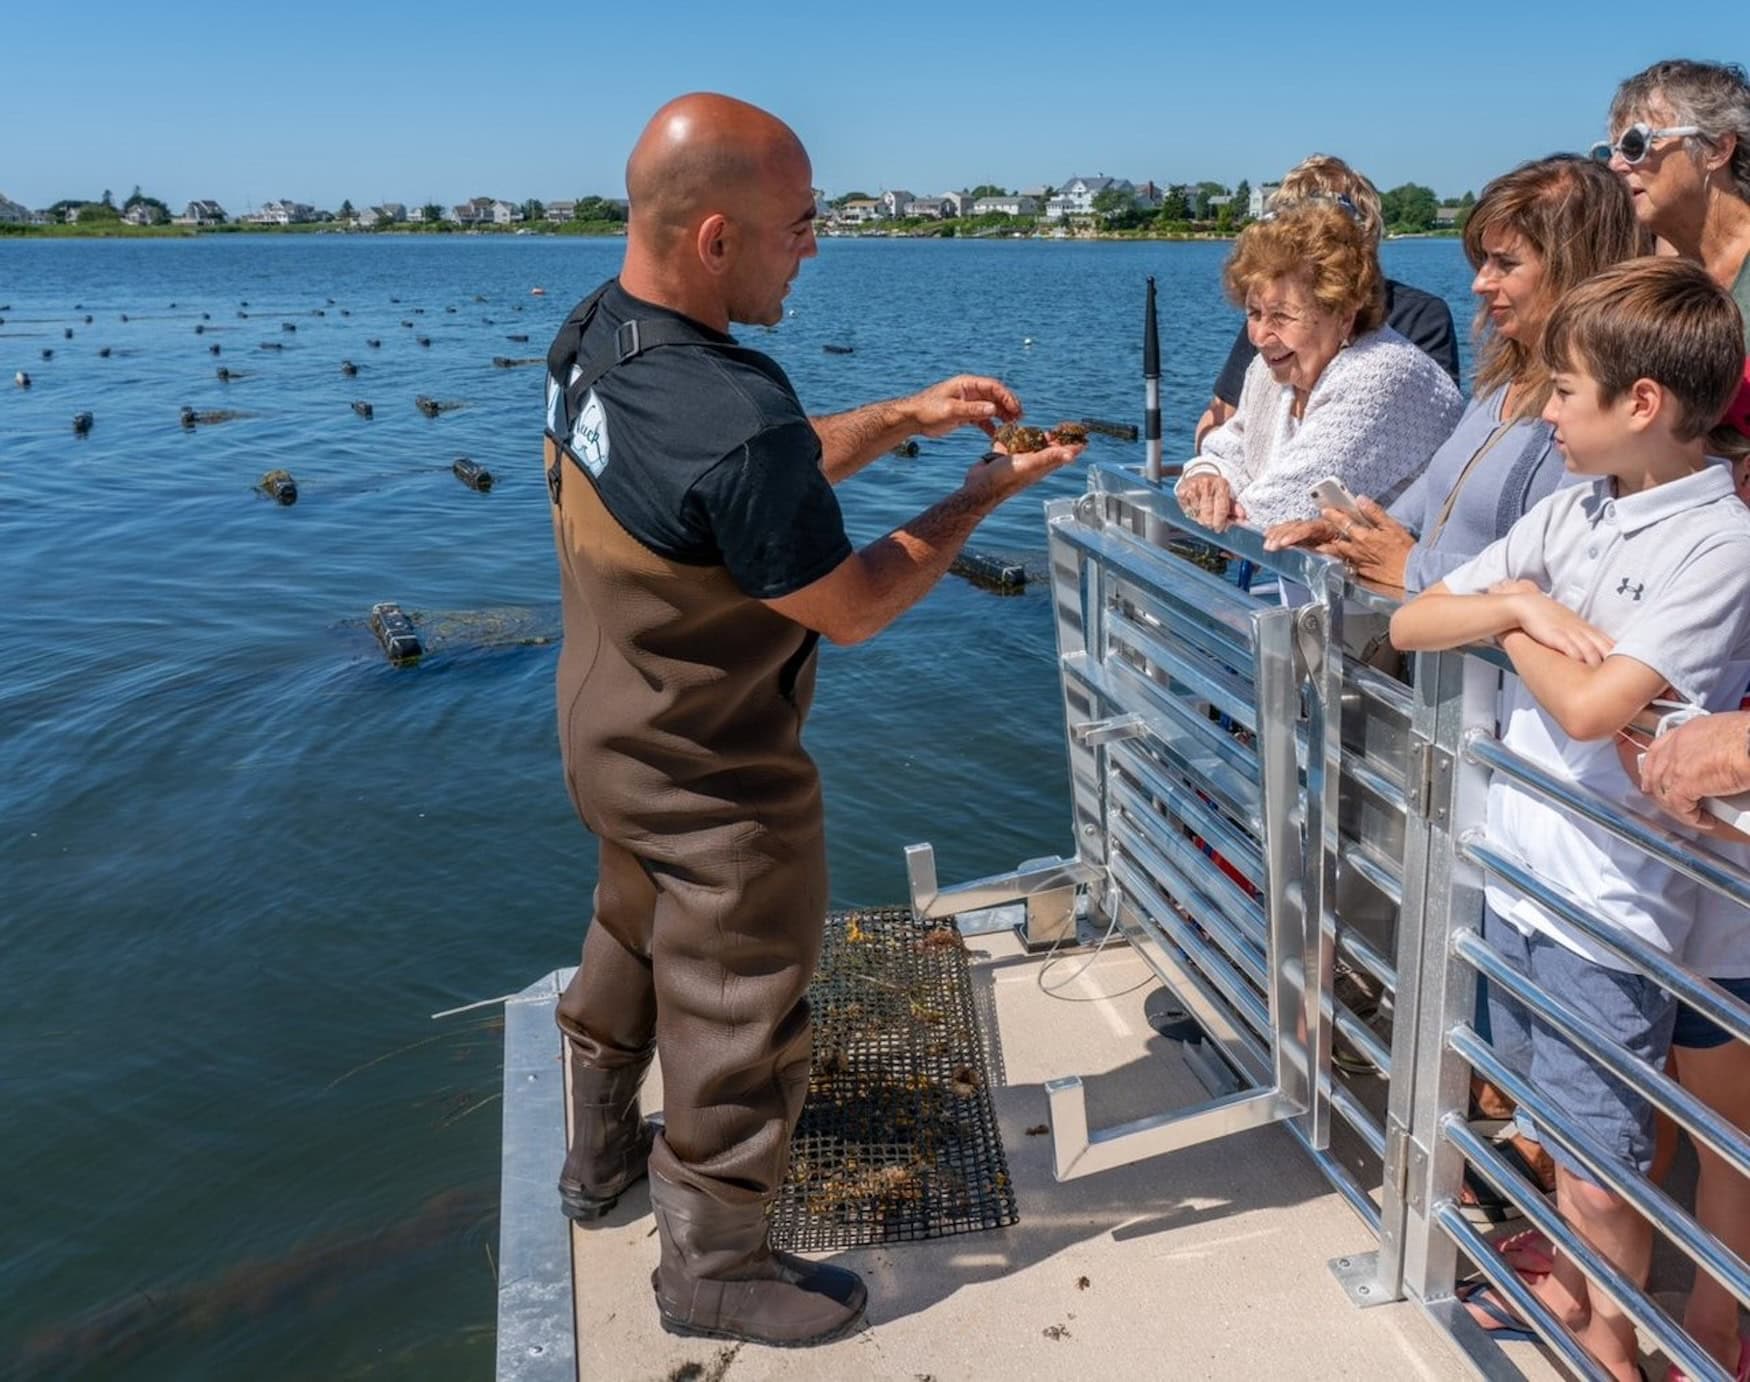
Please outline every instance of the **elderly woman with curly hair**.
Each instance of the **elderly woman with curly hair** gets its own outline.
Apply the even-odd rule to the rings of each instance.
[[[1332,509],[1306,522],[1283,525],[1270,533],[1266,546],[1308,545],[1344,561],[1363,579],[1416,592],[1428,587],[1502,537],[1526,511],[1568,479],[1552,428],[1541,416],[1552,386],[1539,350],[1544,324],[1561,295],[1610,265],[1646,252],[1650,243],[1617,179],[1599,164],[1576,155],[1556,155],[1524,164],[1488,183],[1466,222],[1462,245],[1476,272],[1472,288],[1478,299],[1474,396],[1457,427],[1438,449],[1424,473],[1386,510],[1364,495],[1361,523]]]
[[[1244,230],[1223,273],[1229,298],[1245,309],[1249,337],[1259,353],[1248,367],[1235,414],[1205,439],[1201,456],[1186,466],[1175,493],[1188,516],[1218,533],[1235,521],[1261,529],[1318,514],[1311,489],[1326,477],[1336,477],[1353,491],[1393,497],[1413,480],[1459,419],[1463,400],[1442,367],[1384,323],[1384,282],[1375,250],[1352,211],[1337,203],[1307,203]]]

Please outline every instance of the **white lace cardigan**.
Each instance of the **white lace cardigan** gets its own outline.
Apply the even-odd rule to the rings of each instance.
[[[1338,353],[1315,383],[1300,419],[1292,417],[1293,388],[1276,384],[1260,354],[1248,367],[1237,409],[1229,421],[1206,437],[1200,457],[1186,467],[1180,482],[1211,472],[1224,476],[1246,511],[1245,524],[1260,530],[1286,520],[1316,517],[1319,509],[1310,496],[1311,487],[1329,475],[1339,477],[1352,493],[1388,505],[1419,474],[1456,425],[1463,410],[1463,400],[1445,371],[1425,353],[1387,326],[1358,338]]]

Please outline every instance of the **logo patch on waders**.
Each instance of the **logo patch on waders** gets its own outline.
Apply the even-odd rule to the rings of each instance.
[[[608,426],[605,411],[593,388],[587,396],[572,433],[571,449],[592,476],[599,478],[608,463],[610,446]]]

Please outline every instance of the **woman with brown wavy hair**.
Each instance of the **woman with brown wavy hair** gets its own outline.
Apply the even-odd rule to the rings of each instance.
[[[1550,426],[1539,418],[1551,385],[1538,349],[1545,320],[1563,293],[1609,265],[1645,252],[1650,243],[1619,180],[1600,164],[1575,155],[1557,155],[1524,164],[1486,186],[1464,227],[1464,248],[1477,273],[1471,287],[1479,300],[1475,331],[1479,343],[1472,399],[1457,426],[1416,482],[1386,510],[1367,498],[1360,503],[1372,526],[1327,509],[1320,518],[1280,526],[1269,535],[1268,546],[1309,545],[1346,561],[1365,579],[1414,591],[1425,589],[1503,535],[1521,515],[1562,482],[1565,472]]]

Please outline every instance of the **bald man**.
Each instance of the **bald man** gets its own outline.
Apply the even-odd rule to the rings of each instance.
[[[795,133],[769,113],[720,95],[690,94],[662,107],[641,135],[626,168],[631,215],[623,270],[574,310],[549,351],[546,461],[566,623],[557,679],[559,727],[568,785],[580,817],[599,840],[599,879],[580,967],[559,1003],[574,1109],[560,1189],[566,1213],[583,1223],[602,1215],[647,1170],[661,1247],[653,1284],[663,1327],[674,1333],[793,1346],[836,1339],[857,1328],[866,1294],[856,1275],[769,1249],[765,1210],[780,1186],[809,1077],[810,1021],[805,993],[818,960],[828,889],[819,777],[799,738],[812,697],[818,639],[851,645],[877,633],[931,589],[984,515],[1075,456],[1077,447],[982,459],[939,504],[860,551],[848,542],[833,487],[904,440],[1018,417],[1020,402],[996,380],[967,376],[841,415],[809,418],[779,365],[728,335],[731,323],[775,324],[800,263],[816,254],[811,164]],[[666,1085],[661,1129],[641,1119],[638,1087],[656,1049]]]

